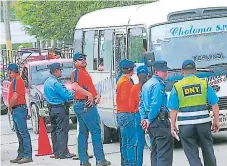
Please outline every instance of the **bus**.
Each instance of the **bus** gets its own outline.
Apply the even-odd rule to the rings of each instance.
[[[227,130],[227,33],[227,1],[219,0],[190,0],[186,1],[178,0],[160,0],[151,3],[138,5],[101,9],[87,14],[81,17],[76,26],[74,36],[74,52],[80,51],[87,55],[87,68],[99,93],[103,96],[99,105],[98,105],[103,142],[106,143],[117,140],[116,105],[116,77],[120,60],[126,58],[135,61],[136,67],[140,66],[143,62],[143,58],[146,52],[153,52],[154,60],[163,60],[167,61],[170,68],[168,79],[165,80],[166,84],[166,90],[168,94],[171,90],[174,83],[183,78],[180,70],[182,62],[187,59],[195,60],[198,70],[197,76],[201,78],[206,79],[216,92],[219,98],[220,118],[221,130]],[[139,81],[134,73],[133,79],[136,84]],[[149,138],[146,143],[149,144]],[[212,117],[212,111],[210,113]]]

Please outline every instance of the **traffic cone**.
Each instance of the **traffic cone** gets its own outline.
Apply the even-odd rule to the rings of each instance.
[[[49,155],[53,154],[53,153],[49,140],[46,129],[44,122],[44,121],[43,117],[40,117],[39,127],[39,131],[38,146],[38,153],[34,156],[40,156]]]

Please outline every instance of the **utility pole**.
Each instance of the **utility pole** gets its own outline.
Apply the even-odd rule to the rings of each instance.
[[[9,20],[8,5],[9,2],[7,1],[2,1],[3,5],[3,9],[4,23],[5,27],[6,43],[6,56],[8,57],[6,57],[8,60],[8,62],[12,62],[12,46],[11,39],[10,24]]]

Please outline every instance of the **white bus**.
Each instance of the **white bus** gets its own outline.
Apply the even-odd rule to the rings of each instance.
[[[187,59],[194,59],[199,70],[197,75],[201,78],[205,78],[212,85],[220,99],[219,101],[220,113],[221,130],[227,130],[227,34],[227,1],[223,0],[162,0],[148,4],[122,7],[110,8],[94,11],[83,16],[78,22],[75,29],[74,40],[74,52],[80,51],[88,55],[87,59],[88,63],[87,67],[98,90],[102,97],[101,103],[98,105],[103,139],[105,143],[117,140],[117,136],[116,131],[117,127],[116,120],[116,104],[115,100],[116,82],[115,80],[120,59],[126,58],[135,61],[137,66],[141,65],[144,53],[147,51],[153,51],[155,56],[155,60],[164,60],[168,62],[168,66],[173,70],[169,72],[169,76],[166,82],[166,91],[169,92],[175,82],[182,78],[180,71],[182,62]],[[134,74],[133,78],[136,83],[138,81]]]

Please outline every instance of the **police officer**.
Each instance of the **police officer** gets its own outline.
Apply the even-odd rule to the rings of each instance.
[[[173,139],[171,135],[170,124],[168,117],[168,111],[166,106],[167,102],[167,94],[165,93],[165,89],[164,80],[167,76],[167,72],[168,68],[167,66],[167,62],[163,61],[156,61],[153,65],[153,69],[154,75],[143,85],[141,94],[141,98],[139,108],[140,114],[142,119],[141,124],[144,130],[149,133],[149,134],[152,139],[151,166],[171,166],[173,158]]]
[[[51,75],[45,82],[44,85],[44,95],[45,95],[49,110],[51,125],[52,127],[51,136],[53,147],[54,155],[56,159],[60,158],[61,159],[70,158],[73,156],[68,152],[67,147],[68,142],[69,120],[68,112],[69,107],[67,101],[73,99],[73,93],[68,91],[64,85],[59,79],[62,75],[61,65],[58,63],[54,63],[49,66]]]
[[[136,133],[135,112],[134,110],[130,110],[129,104],[129,100],[131,89],[133,86],[132,81],[131,83],[130,79],[134,72],[134,64],[132,61],[126,60],[121,64],[122,66],[122,72],[123,74],[117,83],[117,92],[116,96],[117,112],[117,123],[120,129],[121,139],[122,143],[121,144],[122,153],[124,164],[126,166],[136,166],[137,162],[137,150],[136,152],[137,146],[137,134],[134,133]]]
[[[212,148],[213,143],[211,129],[211,124],[212,126],[212,130],[216,133],[219,129],[219,115],[218,98],[210,85],[208,85],[207,81],[199,78],[195,76],[196,72],[196,66],[194,61],[190,60],[185,60],[182,65],[182,74],[185,76],[182,80],[175,83],[170,95],[168,106],[171,110],[171,131],[173,136],[176,137],[177,132],[176,123],[176,117],[178,117],[179,134],[180,136],[184,151],[188,159],[191,166],[202,166],[199,156],[198,147],[198,143],[200,143],[202,150],[203,157],[205,166],[216,166],[216,159],[214,153],[213,146]],[[212,106],[214,117],[212,125],[207,106],[207,102]]]
[[[89,162],[89,157],[87,153],[88,145],[88,135],[90,130],[92,141],[94,150],[94,154],[96,158],[96,166],[107,166],[111,164],[110,162],[105,159],[101,137],[100,121],[96,104],[99,104],[101,96],[97,92],[90,76],[86,70],[87,63],[86,60],[86,55],[81,53],[75,53],[73,59],[75,67],[72,73],[71,78],[72,86],[75,91],[74,99],[75,101],[74,106],[74,110],[77,116],[79,124],[78,148],[79,157],[81,166],[92,166]]]
[[[17,64],[10,64],[8,67],[8,75],[11,80],[10,87],[9,85],[8,103],[8,107],[9,113],[13,114],[12,115],[15,128],[18,139],[19,145],[17,158],[13,160],[10,160],[11,163],[16,163],[21,164],[25,163],[32,162],[32,150],[30,134],[29,134],[27,126],[27,112],[25,96],[25,84],[19,73],[19,68]]]

